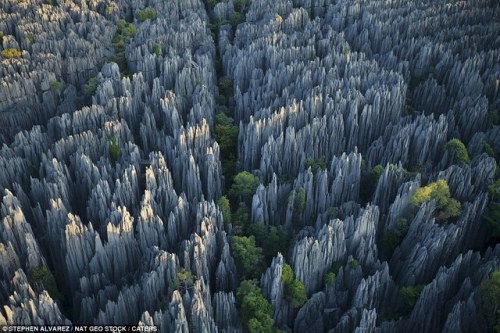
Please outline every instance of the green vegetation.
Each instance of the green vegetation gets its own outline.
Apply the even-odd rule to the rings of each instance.
[[[483,220],[487,223],[490,230],[490,234],[492,238],[496,238],[500,237],[500,179],[497,179],[496,182],[488,186],[488,190],[490,198],[490,203],[485,211],[482,216]]]
[[[364,170],[362,171],[360,189],[359,195],[362,202],[368,202],[371,198],[376,189],[378,181],[380,177],[385,170],[385,168],[381,165],[377,165],[369,171]]]
[[[283,281],[285,289],[285,298],[293,309],[297,309],[301,307],[307,300],[307,295],[303,283],[295,278],[293,271],[290,265],[284,263],[282,270],[281,280]]]
[[[262,269],[262,262],[263,258],[262,253],[262,249],[256,246],[255,241],[255,237],[253,236],[245,237],[247,236],[233,236],[231,246],[233,255],[236,262],[238,268],[244,277],[254,277],[258,276]]]
[[[32,44],[36,41],[36,38],[34,34],[29,33],[25,33],[24,37]]]
[[[500,125],[500,110],[496,109],[498,110],[490,110],[488,113],[488,117],[492,125]]]
[[[111,6],[107,6],[106,9],[106,14],[113,14],[114,10],[115,12],[115,7],[110,5]]]
[[[229,195],[235,198],[238,198],[238,202],[245,202],[250,201],[252,197],[260,183],[258,177],[246,171],[244,171],[239,173],[234,177],[234,181],[229,191]]]
[[[57,1],[55,0],[47,0],[47,4],[53,6],[57,6]]]
[[[238,289],[236,298],[239,309],[239,313],[242,321],[246,327],[249,333],[273,333],[278,331],[273,327],[274,321],[272,317],[273,311],[272,306],[263,295],[255,280],[243,280]]]
[[[3,39],[4,35],[4,33],[0,31],[0,40]]]
[[[153,53],[158,57],[162,55],[162,51],[160,46],[159,44],[155,44],[153,47]]]
[[[248,225],[249,225],[250,221],[250,211],[247,205],[243,202],[239,202],[238,207],[234,214],[232,214],[232,223],[236,226],[243,228]]]
[[[28,281],[32,287],[38,284],[42,285],[43,287],[49,294],[53,299],[60,300],[63,298],[62,294],[58,290],[56,282],[53,275],[50,271],[46,266],[40,266],[34,269],[33,270],[28,277]]]
[[[87,81],[87,82],[83,87],[83,91],[86,97],[88,97],[88,98],[94,95],[97,89],[98,85],[97,79],[94,75],[94,77],[90,77]]]
[[[495,153],[491,145],[486,142],[483,142],[483,152],[492,157],[495,158]]]
[[[259,223],[255,224],[250,224],[246,229],[248,234],[253,235],[255,238],[256,244],[263,249],[263,253],[266,260],[269,263],[272,259],[278,252],[285,253],[289,245],[290,240],[290,236],[288,232],[281,226],[274,226],[266,227],[264,224]]]
[[[302,187],[300,189],[296,191],[292,191],[290,195],[290,199],[293,198],[293,214],[292,223],[295,228],[300,228],[301,226],[301,220],[300,218],[305,209],[306,203],[306,196],[305,191]]]
[[[490,329],[495,332],[500,332],[500,270],[496,270],[491,274],[490,278],[482,282],[480,288],[482,300],[482,309],[487,322]]]
[[[2,50],[1,54],[2,54],[3,57],[7,59],[11,59],[15,58],[16,59],[21,57],[23,52],[14,48],[10,48],[8,49]]]
[[[123,73],[127,73],[127,64],[125,55],[125,51],[126,47],[135,36],[137,33],[137,28],[132,24],[122,19],[117,22],[117,29],[114,37],[112,42],[115,52],[111,60],[119,65],[120,69]]]
[[[231,212],[230,205],[229,201],[226,196],[222,196],[218,201],[218,206],[223,216],[224,224],[228,224],[231,223]]]
[[[420,188],[416,190],[415,194],[411,197],[410,202],[415,205],[419,206],[425,202],[432,200],[435,200],[437,204],[437,212],[436,221],[441,222],[453,217],[459,216],[461,213],[461,206],[459,201],[450,197],[450,192],[446,180],[442,179]]]
[[[112,136],[110,140],[108,146],[109,155],[112,161],[115,162],[119,159],[122,153],[120,148],[116,142],[116,137]]]
[[[325,276],[325,285],[332,285],[335,283],[336,275],[337,277],[339,271],[342,266],[342,263],[338,261],[334,262],[333,262],[330,268],[326,273]]]
[[[396,223],[396,228],[385,233],[380,239],[378,247],[381,259],[385,261],[390,259],[395,249],[399,246],[406,235],[408,231],[409,227],[408,220],[404,218],[399,218]]]
[[[156,19],[157,15],[156,11],[154,8],[148,7],[138,12],[136,18],[141,22],[143,22],[147,20],[152,20]]]
[[[52,91],[56,91],[61,90],[64,86],[65,85],[61,82],[57,81],[52,81],[50,84],[50,90]]]
[[[317,159],[307,159],[306,162],[306,168],[308,168],[310,167],[313,174],[316,174],[317,171],[321,169],[322,170],[326,169],[327,167],[324,156]]]
[[[193,275],[190,271],[183,267],[180,270],[176,275],[177,279],[176,284],[175,282],[176,287],[184,291],[186,290],[193,285],[194,281],[194,279]]]
[[[221,95],[228,97],[233,95],[233,82],[231,78],[226,76],[224,76],[218,80],[218,84],[219,90]]]
[[[352,269],[357,269],[359,266],[359,262],[355,259],[354,259],[349,263],[349,267]]]
[[[414,286],[410,286],[402,287],[400,290],[400,294],[403,299],[404,304],[402,310],[401,308],[402,315],[406,315],[410,314],[414,307],[424,287],[424,285],[416,285]]]
[[[234,121],[223,113],[218,113],[215,117],[215,138],[220,148],[223,173],[230,179],[234,176],[236,168],[237,145],[239,132],[239,126],[234,124]]]
[[[451,140],[445,144],[444,149],[445,151],[449,151],[453,154],[454,158],[454,163],[466,164],[470,163],[470,158],[467,150],[465,146],[460,140],[456,139]]]

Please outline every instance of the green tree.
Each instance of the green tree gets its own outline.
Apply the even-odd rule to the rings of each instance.
[[[328,285],[332,285],[335,283],[336,275],[337,277],[339,271],[342,266],[342,263],[339,261],[334,261],[331,266],[325,275],[325,284]]]
[[[244,201],[246,202],[250,200],[260,183],[258,177],[246,171],[244,171],[239,173],[234,177],[234,181],[230,189],[229,193],[232,197],[239,198],[238,202]]]
[[[94,76],[95,77],[91,77],[86,81],[88,82],[84,84],[83,89],[85,96],[89,97],[93,96],[96,91],[98,86],[98,82],[96,77]]]
[[[404,314],[405,315],[410,314],[413,309],[424,287],[424,285],[417,285],[413,286],[409,286],[403,287],[400,290],[400,294],[403,299],[404,304],[402,310]]]
[[[243,202],[239,202],[239,204],[238,208],[234,214],[232,216],[232,221],[235,226],[244,227],[248,226],[250,223],[250,211],[247,205]]]
[[[42,286],[49,294],[53,299],[60,300],[62,299],[62,295],[59,291],[54,277],[50,271],[47,267],[42,265],[32,270],[32,271],[28,277],[28,281],[32,287],[38,284]]]
[[[306,196],[305,191],[302,187],[297,191],[293,191],[290,195],[290,197],[293,197],[293,208],[292,223],[295,228],[300,228],[301,226],[301,220],[300,218],[305,209],[306,205]]]
[[[489,327],[493,328],[494,332],[500,332],[500,269],[492,273],[489,279],[484,280],[481,284],[480,289],[481,294],[482,298],[482,309],[488,323]]]
[[[379,246],[378,247],[380,252],[380,256],[382,260],[386,260],[390,259],[395,249],[399,246],[406,235],[408,231],[409,226],[408,224],[408,220],[404,218],[399,218],[396,223],[396,227],[394,229],[387,232],[382,236],[379,242]]]
[[[239,306],[239,313],[242,321],[248,330],[248,332],[257,333],[262,333],[266,332],[268,333],[277,332],[273,326],[275,321],[272,318],[273,310],[271,305],[268,300],[263,297],[262,293],[255,280],[243,280],[241,283],[237,291],[237,303]]]
[[[274,258],[278,252],[285,253],[288,247],[290,240],[290,236],[288,232],[281,226],[270,226],[268,227],[263,224],[259,223],[255,223],[253,224],[249,224],[246,229],[248,234],[255,236],[256,244],[263,249],[263,253],[265,257],[266,261],[270,262]]]
[[[148,7],[138,12],[137,17],[137,19],[141,22],[143,22],[147,20],[152,20],[156,19],[157,15],[156,11],[154,8]]]
[[[190,271],[183,267],[182,267],[176,275],[177,279],[176,286],[177,284],[177,288],[179,288],[184,291],[186,290],[193,285],[194,281],[194,279],[193,275]]]
[[[255,242],[255,238],[252,236],[247,237],[245,236],[232,236],[232,252],[235,260],[240,272],[242,272],[242,276],[257,276],[260,272],[262,268],[262,261],[263,257],[261,248],[256,246]]]
[[[122,72],[127,72],[127,64],[125,55],[125,51],[126,47],[135,36],[137,33],[137,28],[132,24],[122,19],[117,22],[117,29],[114,37],[112,41],[112,44],[115,50],[115,52],[111,60],[119,65]]]
[[[161,56],[162,53],[160,45],[156,44],[153,47],[153,52],[157,57]]]
[[[120,148],[116,142],[116,137],[112,136],[110,140],[108,145],[108,149],[110,157],[113,162],[116,162],[120,157],[122,153],[121,152]]]
[[[368,202],[371,198],[376,189],[378,181],[380,177],[383,173],[385,169],[382,165],[377,165],[368,171],[364,170],[362,174],[359,197],[364,202]]]
[[[229,201],[226,196],[222,196],[218,201],[218,206],[223,216],[224,224],[230,224],[231,222],[231,212],[230,205]]]
[[[57,91],[63,88],[64,86],[65,85],[61,82],[56,81],[52,81],[50,84],[50,87],[51,91]]]
[[[490,197],[490,201],[488,206],[482,216],[483,220],[487,223],[491,232],[491,237],[495,238],[496,237],[500,237],[500,178],[496,182],[488,186],[488,192]]]
[[[290,306],[294,309],[300,308],[307,300],[307,296],[305,288],[302,282],[298,280],[296,280],[292,269],[290,265],[284,263],[282,270],[281,281],[283,281],[285,289],[285,296],[286,300],[290,303]]]
[[[467,149],[463,143],[459,140],[457,139],[453,139],[446,143],[444,147],[445,151],[449,151],[453,154],[454,158],[454,162],[459,163],[466,164],[470,163],[470,158]]]
[[[326,162],[324,157],[323,156],[317,159],[307,159],[306,162],[305,167],[306,165],[306,169],[310,167],[311,169],[311,171],[314,175],[319,169],[323,170],[327,168]]]
[[[233,96],[233,82],[231,78],[227,76],[223,76],[225,77],[220,78],[218,82],[218,86],[220,91],[220,94],[228,98],[231,96]]]
[[[410,199],[411,203],[418,206],[431,200],[435,200],[437,204],[437,214],[436,218],[439,223],[450,218],[458,216],[461,214],[461,204],[455,199],[451,198],[449,188],[446,180],[441,179],[418,189]]]

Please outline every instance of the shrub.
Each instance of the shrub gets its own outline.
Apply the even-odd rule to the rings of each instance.
[[[490,198],[490,202],[482,216],[483,220],[488,224],[490,231],[491,237],[500,237],[500,180],[497,180],[496,182],[488,186],[488,191]]]
[[[453,217],[459,216],[461,213],[461,204],[455,199],[451,198],[449,188],[446,180],[441,179],[426,186],[419,188],[410,199],[411,203],[418,206],[425,202],[432,200],[435,200],[437,204],[437,214],[436,219],[439,221],[443,221]]]
[[[57,81],[53,81],[50,83],[50,87],[51,91],[57,91],[63,88],[64,86],[65,85],[61,82]]]
[[[231,223],[231,213],[229,201],[226,196],[222,196],[218,201],[218,206],[223,216],[224,224],[228,224]]]
[[[110,157],[113,162],[115,162],[119,159],[121,155],[121,151],[119,147],[116,142],[116,137],[113,136],[110,140],[108,145],[108,149]]]
[[[378,181],[385,169],[382,165],[376,165],[369,171],[365,170],[362,174],[361,182],[360,187],[360,191],[359,195],[361,200],[364,202],[368,202],[372,196],[376,189]]]
[[[137,28],[132,24],[122,19],[117,22],[117,29],[114,37],[112,43],[115,50],[115,54],[113,55],[111,60],[119,65],[121,71],[126,72],[127,64],[125,54],[125,50],[131,39],[134,38],[137,33]]]
[[[153,52],[157,57],[161,56],[162,53],[160,45],[156,44],[153,47]]]
[[[62,296],[57,287],[56,281],[55,281],[54,277],[50,271],[46,266],[41,266],[33,270],[28,277],[28,281],[30,285],[34,286],[38,284],[42,285],[43,287],[49,294],[52,298],[61,300]]]
[[[86,97],[90,97],[93,96],[97,89],[98,85],[97,78],[95,77],[90,77],[87,81],[87,82],[83,87],[83,91]]]
[[[225,76],[221,78],[220,78],[218,82],[219,90],[220,88],[220,93],[227,98],[233,95],[233,82],[231,78],[226,76]]]
[[[449,151],[453,154],[455,162],[463,164],[467,164],[470,163],[470,158],[467,150],[465,146],[460,140],[456,139],[453,139],[446,143],[444,147],[445,151]]]
[[[26,39],[27,40],[31,43],[33,43],[37,40],[36,39],[35,35],[30,33],[26,33],[24,36]]]
[[[500,271],[498,270],[492,273],[490,277],[481,283],[480,289],[482,301],[482,309],[487,321],[489,328],[493,328],[495,332],[500,332]]]
[[[417,285],[413,286],[409,286],[403,287],[400,290],[400,294],[403,299],[404,304],[402,310],[405,315],[411,313],[424,287],[424,285]]]
[[[2,52],[1,53],[4,58],[9,59],[15,58],[16,59],[21,57],[23,52],[14,48],[10,48],[8,49],[2,50]]]
[[[193,275],[190,271],[183,267],[180,270],[176,275],[177,279],[177,283],[176,281],[177,288],[179,288],[185,291],[186,290],[193,285],[194,281],[194,279]]]
[[[349,263],[349,267],[352,269],[357,269],[359,266],[359,262],[355,259],[354,259]]]
[[[325,275],[325,284],[328,285],[332,285],[335,283],[336,275],[337,277],[339,271],[342,266],[342,263],[339,261],[335,261],[337,262],[333,262],[330,268]]]
[[[310,167],[311,169],[311,171],[314,175],[319,169],[323,170],[327,168],[326,162],[324,157],[320,157],[317,159],[307,159],[306,162],[306,169]]]
[[[146,8],[138,12],[137,17],[138,20],[142,22],[143,22],[149,19],[149,20],[153,20],[156,19],[157,15],[156,11],[154,8],[148,7],[150,8]]]
[[[483,142],[483,152],[492,157],[495,158],[495,153],[491,145],[486,142]]]
[[[389,260],[393,253],[395,249],[399,246],[406,235],[409,227],[407,219],[401,218],[395,223],[397,224],[395,228],[385,233],[381,238],[379,242],[379,246],[380,256],[382,260]]]
[[[290,194],[290,198],[294,197],[293,198],[294,202],[293,203],[293,215],[292,221],[293,225],[295,228],[299,228],[301,226],[301,222],[300,218],[302,213],[304,212],[306,204],[306,198],[305,191],[302,187],[298,191],[294,191]]]

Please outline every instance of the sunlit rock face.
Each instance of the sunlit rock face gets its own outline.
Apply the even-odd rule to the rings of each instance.
[[[0,5],[0,245],[0,325],[85,324],[156,325],[159,332],[255,332],[239,286],[243,279],[253,279],[272,309],[270,326],[288,332],[485,332],[494,327],[483,286],[500,267],[498,236],[486,219],[498,209],[498,165],[500,153],[500,74],[499,5],[489,0],[455,1],[295,0],[207,1],[197,0],[4,0]],[[252,275],[241,268],[250,255],[235,248],[236,237],[252,236],[263,255]],[[248,196],[232,191],[233,176],[243,170],[255,175],[259,183]],[[293,290],[282,274],[289,264],[295,282],[304,288],[305,300],[295,307]],[[228,141],[220,121],[221,112],[238,132]],[[447,187],[442,196],[431,194],[432,185],[443,179]],[[231,222],[219,198],[229,197]],[[417,203],[416,196],[428,195],[429,199]],[[228,146],[234,147],[233,156],[228,156]]]

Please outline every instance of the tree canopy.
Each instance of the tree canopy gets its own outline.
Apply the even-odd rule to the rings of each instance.
[[[262,253],[262,249],[256,246],[254,236],[232,236],[232,252],[236,262],[243,276],[256,276],[260,272],[263,258]]]
[[[500,269],[492,273],[489,279],[483,281],[480,288],[482,299],[482,306],[483,312],[487,320],[489,326],[493,328],[495,332],[500,332]]]
[[[252,197],[260,183],[258,177],[246,171],[244,171],[239,173],[234,177],[234,181],[230,189],[229,194],[234,197],[238,197],[240,200],[238,201],[248,201]]]
[[[437,181],[429,184],[416,190],[416,191],[410,200],[411,203],[418,206],[431,200],[435,200],[437,205],[437,214],[436,219],[439,221],[443,221],[453,217],[459,216],[461,213],[461,204],[457,200],[450,197],[450,191],[446,180],[441,179]]]
[[[255,280],[243,280],[241,283],[237,291],[237,302],[239,305],[241,318],[244,324],[246,324],[248,331],[252,333],[260,333],[266,332],[270,333],[275,332],[274,326],[274,321],[272,317],[273,310],[271,305],[267,299],[265,299]]]
[[[454,155],[454,162],[465,164],[471,163],[470,162],[470,158],[467,149],[463,143],[459,140],[457,139],[453,139],[451,140],[445,144],[444,149],[453,153]]]
[[[292,269],[290,265],[284,263],[282,270],[281,280],[283,281],[285,288],[285,297],[290,304],[290,306],[294,309],[300,308],[307,300],[307,296],[305,288],[302,282],[298,280],[296,280]]]

